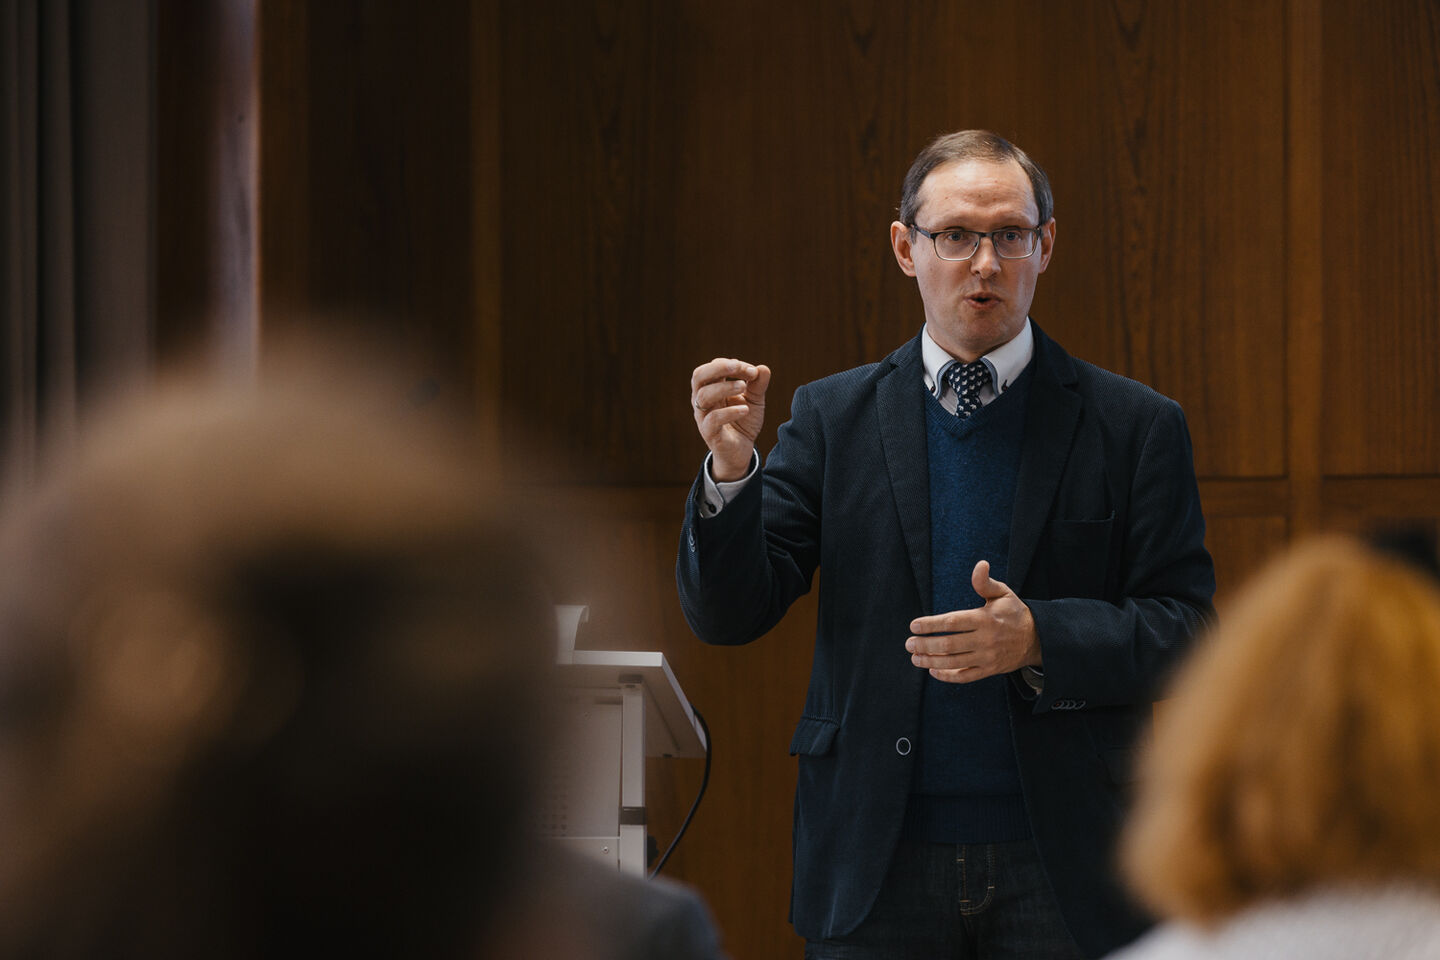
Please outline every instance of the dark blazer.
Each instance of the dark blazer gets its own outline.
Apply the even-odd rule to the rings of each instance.
[[[700,479],[690,493],[677,568],[681,602],[693,631],[709,644],[742,644],[766,634],[823,568],[813,667],[805,707],[790,747],[799,756],[791,918],[800,935],[818,939],[849,934],[870,911],[897,844],[911,782],[923,676],[904,649],[910,619],[933,612],[928,477],[922,360],[918,336],[884,360],[801,386],[762,473],[714,518],[700,517]],[[1099,956],[1137,936],[1149,923],[1119,890],[1110,870],[1113,839],[1124,808],[1136,735],[1149,722],[1156,693],[1204,621],[1212,617],[1214,582],[1184,416],[1178,405],[1147,387],[1073,358],[1035,326],[1035,351],[1011,530],[1007,581],[1032,610],[1042,649],[1045,679],[1039,696],[1015,674],[1009,697],[1013,743],[1035,840],[1072,935],[1086,955]]]

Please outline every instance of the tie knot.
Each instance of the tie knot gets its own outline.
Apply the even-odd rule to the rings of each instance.
[[[957,404],[956,415],[963,419],[974,413],[981,405],[979,397],[981,389],[991,380],[988,367],[981,359],[971,363],[955,361],[948,367],[944,378],[957,395]]]

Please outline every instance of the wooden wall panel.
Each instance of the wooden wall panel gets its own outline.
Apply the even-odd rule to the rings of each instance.
[[[1386,478],[1344,477],[1327,479],[1322,492],[1327,528],[1360,532],[1375,525],[1388,525],[1400,522],[1412,522],[1422,525],[1440,520],[1440,477],[1429,476]]]
[[[1198,471],[1205,476],[1275,476],[1284,473],[1282,365],[1265,346],[1284,340],[1284,286],[1252,283],[1247,264],[1254,249],[1281,250],[1284,245],[1284,5],[1272,3],[1006,4],[975,19],[970,8],[947,4],[940,16],[911,18],[911,29],[925,40],[904,99],[926,115],[911,126],[911,154],[923,132],[984,125],[1008,135],[1046,165],[1056,193],[1057,239],[1055,259],[1039,287],[1034,310],[1037,320],[1080,356],[1150,384],[1180,401],[1190,416]],[[1026,65],[1004,84],[985,79],[1001,61]],[[953,80],[946,65],[956,60],[987,69],[962,68],[964,82]]]
[[[1329,475],[1440,474],[1440,276],[1436,252],[1440,245],[1440,195],[1435,174],[1440,148],[1440,8],[1429,0],[1398,0],[1362,8],[1333,0],[1324,4],[1324,197],[1325,328],[1324,467]]]
[[[1207,547],[1215,560],[1217,579],[1216,601],[1222,608],[1260,567],[1283,549],[1287,542],[1288,526],[1284,516],[1211,516],[1207,517]]]
[[[505,408],[528,412],[520,432],[543,424],[574,455],[567,474],[605,483],[683,482],[694,468],[693,429],[683,399],[688,369],[714,355],[739,355],[774,367],[781,419],[795,385],[882,356],[914,334],[923,320],[914,286],[895,267],[886,234],[908,161],[930,135],[963,126],[992,126],[1029,148],[1053,172],[1060,223],[1056,260],[1040,288],[1035,316],[1082,356],[1152,383],[1191,411],[1199,470],[1206,475],[1274,476],[1284,473],[1283,367],[1269,345],[1283,340],[1284,284],[1256,284],[1248,277],[1248,251],[1284,249],[1283,10],[1281,4],[1145,5],[1127,20],[1106,6],[1003,5],[960,11],[951,3],[894,9],[855,4],[824,17],[805,4],[777,6],[752,0],[716,13],[709,5],[506,4],[503,141],[506,224],[523,225],[527,241],[506,247]],[[571,389],[555,389],[557,369],[570,371]],[[1210,370],[1229,371],[1218,389]]]
[[[313,223],[307,212],[311,169],[310,142],[309,26],[308,5],[260,0],[258,51],[262,132],[260,139],[260,253],[259,258],[262,341],[310,305],[310,251],[314,242],[325,242],[332,225]]]
[[[1323,18],[1317,5],[1307,0],[1290,0],[1286,12],[1287,87],[1286,92],[1287,169],[1286,195],[1287,205],[1284,281],[1286,296],[1285,382],[1289,497],[1288,511],[1292,535],[1303,536],[1319,528],[1321,520],[1322,381],[1325,298],[1322,284],[1324,203],[1321,195],[1323,128]]]
[[[597,482],[686,482],[699,458],[686,399],[689,369],[717,354],[746,356],[775,367],[781,414],[797,384],[861,359],[860,340],[882,353],[902,341],[914,327],[913,316],[880,342],[854,314],[876,314],[875,294],[859,294],[877,269],[895,270],[884,239],[891,201],[852,187],[855,143],[842,111],[817,108],[826,92],[843,90],[845,61],[830,43],[818,43],[792,8],[751,3],[721,13],[695,4],[631,5],[609,20],[605,4],[558,5],[582,13],[563,18],[543,5],[506,7],[506,94],[538,106],[505,114],[507,222],[522,216],[559,229],[565,245],[556,250],[550,241],[507,249],[507,362],[523,365],[542,351],[557,368],[575,372],[578,395],[605,401],[574,404],[572,392],[555,390],[548,378],[507,377],[505,407],[529,412],[575,451],[576,469]],[[869,224],[864,246],[871,264],[857,266],[855,221]],[[828,37],[835,26],[827,19],[806,21]],[[573,333],[555,339],[557,324]]]
[[[473,403],[475,369],[471,274],[470,11],[462,0],[403,6],[378,0],[297,4],[272,1],[261,4],[261,102],[266,118],[261,147],[262,305],[268,339],[319,329],[335,337],[359,340],[386,339],[391,357],[417,383],[417,397],[438,394],[463,407]]]

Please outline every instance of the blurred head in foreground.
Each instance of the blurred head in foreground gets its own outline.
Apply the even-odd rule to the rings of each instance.
[[[486,939],[513,866],[530,784],[538,669],[552,649],[550,608],[537,570],[463,443],[403,395],[347,390],[341,377],[311,375],[261,387],[176,386],[94,425],[91,438],[31,495],[9,506],[0,539],[0,955],[189,957],[337,955],[476,956]]]
[[[1315,890],[1406,884],[1440,893],[1440,718],[1436,706],[1440,680],[1440,582],[1398,556],[1348,539],[1328,538],[1306,542],[1266,568],[1221,620],[1219,630],[1180,677],[1174,699],[1163,712],[1123,851],[1127,872],[1140,895],[1161,915],[1201,925],[1214,925],[1250,906]]]

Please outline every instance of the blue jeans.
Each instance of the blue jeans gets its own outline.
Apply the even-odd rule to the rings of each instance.
[[[1082,957],[1065,927],[1033,840],[992,844],[954,845],[901,840],[874,907],[858,928],[848,936],[820,941],[807,941],[805,957],[810,960],[1078,960]]]

